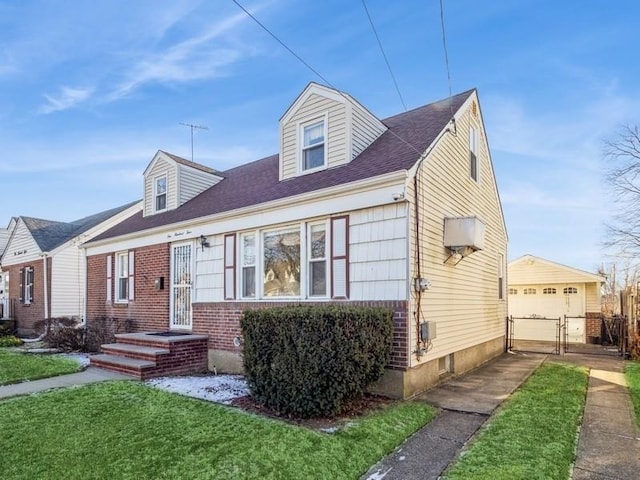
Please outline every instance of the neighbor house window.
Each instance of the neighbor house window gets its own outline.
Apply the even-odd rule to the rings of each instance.
[[[479,169],[477,153],[477,131],[474,127],[470,127],[469,136],[469,152],[470,176],[473,180],[477,182],[479,177]]]
[[[509,295],[517,295],[518,291],[517,289],[513,288],[509,288],[509,292],[508,290]]]
[[[300,228],[289,230],[283,230],[264,233],[262,238],[263,242],[263,296],[283,297],[300,296]]]
[[[523,291],[523,292],[525,295],[532,294],[536,294],[536,289],[534,288],[525,288]]]
[[[155,205],[155,211],[158,212],[166,210],[167,206],[167,176],[156,177],[154,186],[155,192],[154,191]]]
[[[556,288],[544,288],[543,290],[543,294],[555,294],[557,293]]]
[[[563,293],[566,294],[577,294],[577,288],[575,287],[567,287],[563,289]]]
[[[309,279],[309,296],[326,296],[327,290],[326,233],[326,224],[309,225],[308,238],[308,257],[309,271],[308,275]]]
[[[32,304],[33,300],[33,295],[34,289],[33,285],[34,281],[34,267],[25,267],[20,270],[20,302],[26,305]]]
[[[241,237],[241,279],[242,285],[241,287],[242,297],[247,298],[255,298],[256,294],[256,235],[252,233],[253,234],[246,234]]]
[[[121,302],[126,302],[129,298],[129,264],[128,259],[129,257],[127,252],[126,252],[116,254],[116,301]]]
[[[325,165],[325,121],[323,120],[308,125],[302,126],[302,150],[301,155],[302,167],[302,171],[317,169]]]
[[[504,255],[502,254],[498,254],[498,299],[504,299],[504,278],[505,274]]]

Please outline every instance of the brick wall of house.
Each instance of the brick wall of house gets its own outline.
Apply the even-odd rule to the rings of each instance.
[[[233,345],[233,338],[241,336],[239,320],[244,310],[248,309],[265,308],[274,306],[295,305],[299,302],[217,302],[215,303],[198,303],[193,305],[193,333],[209,334],[209,348],[215,350],[224,350],[236,353],[240,353],[240,348]],[[357,305],[390,308],[394,310],[394,326],[392,350],[392,356],[389,368],[400,370],[406,370],[408,366],[407,303],[402,301],[369,301],[367,302],[339,302],[343,305]],[[327,305],[324,301],[318,305]]]
[[[116,282],[115,269],[115,252],[87,257],[87,315],[89,323],[94,318],[104,316],[132,320],[135,331],[141,331],[150,330],[154,331],[165,330],[169,328],[170,276],[170,247],[168,243],[135,249],[134,282],[134,300],[130,300],[126,303],[118,303],[114,301],[116,297],[115,286]],[[106,272],[108,255],[112,255],[111,301],[107,302],[107,276]],[[159,277],[164,277],[164,289],[156,290],[154,280]]]
[[[585,323],[586,321],[586,331],[587,343],[599,343],[600,341],[602,325],[602,314],[599,312],[586,312],[585,317],[586,315]]]
[[[51,277],[51,258],[47,258],[47,299],[44,298],[44,285],[43,281],[44,269],[43,261],[40,259],[30,262],[5,267],[5,271],[9,271],[9,299],[11,307],[11,318],[16,321],[16,327],[21,335],[26,335],[35,333],[35,323],[45,319],[45,300],[48,304],[48,310],[50,313]],[[26,267],[33,267],[34,271],[33,288],[33,299],[30,304],[20,303],[20,270]]]

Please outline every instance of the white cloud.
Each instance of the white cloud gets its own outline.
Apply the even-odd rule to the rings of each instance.
[[[38,109],[38,112],[44,114],[49,114],[54,112],[66,110],[74,107],[90,98],[94,91],[94,88],[81,88],[61,87],[59,94],[55,96],[47,94],[43,95],[48,102]]]
[[[239,47],[232,48],[219,45],[221,38],[247,18],[243,12],[228,17],[214,24],[198,36],[185,40],[174,45],[161,52],[149,54],[136,62],[125,76],[124,80],[106,97],[108,101],[117,100],[130,94],[137,89],[147,84],[154,83],[179,83],[216,77],[224,74],[224,67],[234,63],[243,55]]]

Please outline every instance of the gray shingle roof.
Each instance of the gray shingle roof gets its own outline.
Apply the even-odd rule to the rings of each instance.
[[[221,172],[224,179],[174,210],[145,217],[140,211],[92,240],[97,241],[245,207],[352,182],[410,168],[420,159],[420,153],[425,151],[451,119],[451,112],[456,112],[475,90],[470,90],[454,96],[383,120],[388,129],[357,157],[345,165],[302,176],[279,181],[278,154]]]
[[[138,203],[140,201],[135,201],[121,206],[70,222],[60,222],[29,217],[21,217],[42,252],[48,252],[56,248],[71,239],[81,234]]]

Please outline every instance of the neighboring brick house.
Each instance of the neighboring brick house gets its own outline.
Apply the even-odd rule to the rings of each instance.
[[[141,203],[138,201],[68,223],[45,220],[22,216],[15,219],[15,224],[6,244],[1,261],[3,276],[9,277],[7,297],[11,318],[15,320],[18,331],[21,335],[33,334],[35,322],[52,317],[74,317],[80,320],[84,317],[86,266],[81,243],[106,230],[141,209]]]
[[[243,310],[274,305],[331,303],[386,306],[395,310],[392,361],[376,389],[391,396],[410,397],[438,381],[442,374],[463,372],[504,351],[506,299],[505,288],[506,231],[476,90],[380,120],[347,94],[311,82],[280,119],[280,153],[225,171],[217,171],[158,150],[144,173],[144,210],[86,243],[88,271],[87,306],[88,321],[103,316],[132,319],[138,332],[165,330],[208,335],[209,367],[233,373],[242,371],[239,318]]]
[[[602,286],[606,279],[601,275],[588,272],[530,255],[524,255],[508,264],[509,314],[522,320],[517,321],[515,339],[527,340],[555,341],[557,333],[555,324],[537,321],[535,317],[562,319],[567,318],[566,330],[567,340],[572,343],[600,343],[602,319],[601,306]]]

